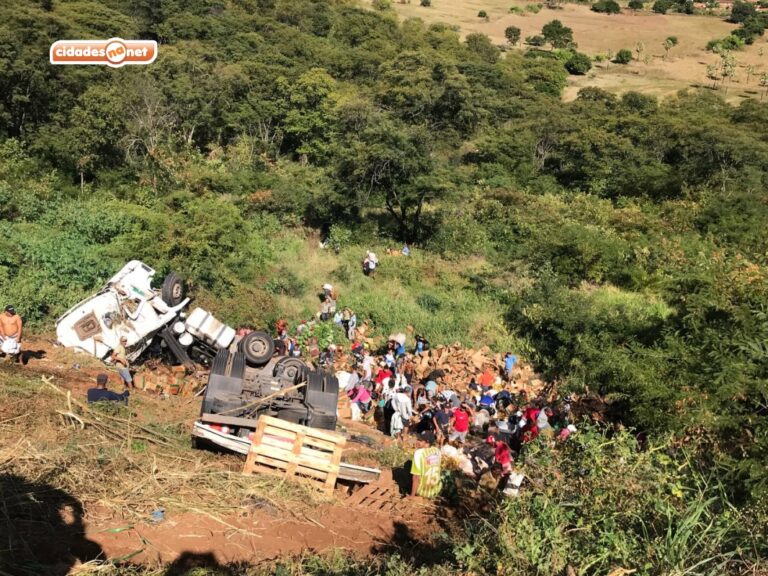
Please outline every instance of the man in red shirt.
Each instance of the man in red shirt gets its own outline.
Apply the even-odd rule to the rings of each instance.
[[[457,440],[462,443],[466,442],[466,437],[469,431],[470,422],[473,416],[472,411],[466,403],[462,403],[454,412],[450,422],[452,429],[452,431],[449,436],[449,441]]]

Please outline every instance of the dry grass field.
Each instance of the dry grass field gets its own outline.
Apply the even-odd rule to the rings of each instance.
[[[430,8],[421,7],[418,0],[411,0],[410,4],[393,3],[401,19],[417,17],[428,23],[443,22],[459,26],[462,36],[475,31],[486,34],[497,44],[505,44],[504,30],[511,25],[521,29],[522,38],[540,33],[542,26],[555,18],[573,29],[579,50],[593,56],[625,48],[633,51],[638,42],[644,43],[649,62],[635,61],[626,66],[602,63],[596,64],[587,76],[570,78],[564,97],[567,101],[575,98],[578,90],[586,86],[596,86],[617,93],[633,90],[662,97],[673,94],[681,89],[712,84],[706,78],[707,65],[716,63],[719,57],[705,50],[706,43],[712,39],[725,37],[735,26],[718,17],[675,14],[661,15],[648,11],[636,13],[626,9],[619,15],[597,14],[585,5],[563,4],[562,9],[554,10],[544,7],[537,13],[514,14],[509,11],[513,5],[523,10],[530,2],[518,0],[433,0]],[[727,98],[732,101],[759,94],[759,73],[768,72],[768,43],[765,37],[735,54],[739,66],[737,74],[728,89]],[[680,44],[671,50],[666,61],[662,44],[668,36],[677,36]],[[756,72],[747,83],[747,65],[753,66]],[[487,11],[488,21],[477,16],[480,10]]]

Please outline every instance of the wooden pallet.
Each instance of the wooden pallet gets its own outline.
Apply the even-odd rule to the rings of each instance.
[[[262,416],[258,419],[257,428],[244,467],[244,474],[252,474],[256,472],[276,474],[286,477],[302,477],[311,479],[316,484],[321,484],[324,492],[329,495],[333,493],[340,466],[342,453],[346,440],[343,436],[328,431],[315,429],[267,416]]]
[[[402,501],[402,497],[397,486],[392,477],[391,471],[383,471],[378,481],[367,485],[353,493],[346,501],[346,505],[366,509],[375,512],[389,512],[395,510],[396,506]]]

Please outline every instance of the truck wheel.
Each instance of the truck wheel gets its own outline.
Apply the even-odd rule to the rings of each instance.
[[[308,373],[307,380],[307,385],[305,389],[307,393],[315,392],[316,393],[322,393],[324,385],[324,377],[322,372],[318,371],[312,371]]]
[[[297,358],[289,357],[284,357],[276,362],[273,369],[273,376],[277,377],[282,376],[286,378],[295,384],[299,383],[305,379],[307,368],[303,361]]]
[[[334,375],[324,375],[324,392],[332,394],[338,397],[339,389],[339,382],[338,378]]]
[[[210,371],[210,375],[227,376],[227,366],[229,359],[229,352],[226,350],[219,350],[213,360]]]
[[[172,272],[166,276],[162,285],[161,294],[162,300],[167,304],[172,307],[176,306],[182,302],[185,296],[185,288],[183,279],[175,273]]]
[[[238,343],[238,351],[242,352],[246,358],[246,362],[251,366],[260,366],[265,364],[271,359],[274,352],[274,342],[270,335],[264,332],[256,331],[248,334]]]

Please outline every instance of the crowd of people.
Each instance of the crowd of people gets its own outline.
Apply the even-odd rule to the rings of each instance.
[[[516,490],[517,482],[509,489],[509,480],[514,477],[513,464],[525,445],[539,437],[564,441],[577,430],[571,421],[571,400],[567,397],[553,404],[541,398],[529,398],[524,386],[515,385],[517,357],[509,351],[504,357],[502,369],[489,364],[468,382],[450,382],[443,370],[435,369],[421,379],[416,376],[417,361],[430,350],[430,342],[420,334],[415,335],[413,347],[408,351],[405,334],[392,334],[381,350],[371,350],[367,321],[359,325],[356,313],[349,306],[338,307],[339,296],[333,285],[325,283],[319,296],[321,307],[313,319],[299,323],[292,332],[286,320],[276,322],[276,353],[281,355],[308,356],[327,370],[336,370],[350,403],[353,419],[374,423],[385,433],[399,440],[409,435],[419,446],[412,461],[413,495],[431,497],[439,493],[442,464],[447,460],[469,477],[479,480],[488,472],[498,477],[498,490]],[[107,374],[98,375],[95,387],[88,391],[88,402],[107,401],[127,403],[132,380],[123,340],[111,355],[125,389],[121,394],[107,390]],[[13,306],[7,306],[0,316],[0,350],[4,355],[20,358],[22,323]],[[317,324],[329,322],[339,326],[349,342],[349,354],[340,355],[342,348],[332,343],[320,351],[316,338],[312,338]],[[378,259],[373,252],[368,252],[362,263],[363,271],[369,278],[375,275]],[[406,245],[400,253],[407,256],[410,252]],[[302,349],[303,343],[310,346],[309,352]]]
[[[414,481],[421,483],[414,490],[422,496],[432,492],[433,484],[415,478],[432,466],[440,467],[441,459],[447,459],[468,476],[479,481],[487,472],[499,477],[498,489],[515,491],[518,486],[507,486],[513,475],[513,462],[528,443],[541,436],[551,440],[565,441],[576,429],[571,421],[571,400],[567,397],[555,403],[548,403],[540,398],[529,398],[524,387],[515,385],[517,357],[509,351],[505,356],[502,370],[489,365],[467,383],[449,384],[444,371],[437,368],[419,380],[415,374],[416,359],[429,350],[429,342],[419,334],[412,350],[406,351],[405,335],[391,335],[384,349],[375,355],[365,344],[353,344],[359,348],[347,369],[341,372],[344,388],[350,402],[353,420],[364,420],[376,424],[385,433],[397,439],[410,435],[421,445],[414,458]]]

